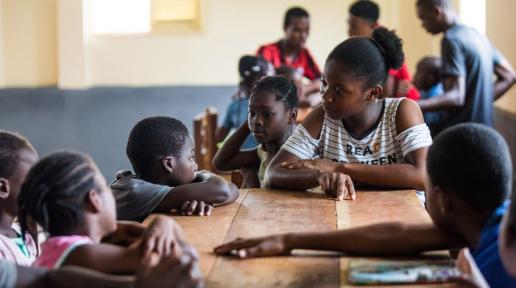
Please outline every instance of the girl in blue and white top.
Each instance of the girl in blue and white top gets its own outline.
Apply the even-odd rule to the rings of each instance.
[[[408,99],[396,98],[379,99],[390,68],[395,69],[400,67],[404,60],[401,41],[395,33],[384,28],[377,28],[370,37],[353,37],[339,44],[329,55],[323,71],[321,91],[323,98],[323,105],[315,109],[295,131],[268,166],[265,177],[265,186],[270,187],[288,189],[307,189],[320,185],[326,194],[339,200],[355,198],[354,183],[385,187],[399,188],[424,189],[424,185],[427,147],[431,145],[432,141],[428,127],[424,123],[421,111],[416,103]]]

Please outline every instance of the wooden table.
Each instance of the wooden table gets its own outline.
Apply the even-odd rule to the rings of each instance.
[[[292,256],[261,258],[242,260],[216,256],[212,252],[214,247],[239,237],[256,237],[277,233],[319,231],[329,231],[387,221],[402,221],[412,223],[428,223],[432,221],[419,202],[413,190],[378,192],[358,192],[356,201],[334,201],[318,193],[253,189],[242,189],[238,200],[230,205],[214,209],[213,213],[210,217],[174,216],[175,220],[183,227],[188,241],[198,249],[201,258],[200,263],[202,272],[206,278],[206,287],[347,287],[347,270],[349,257],[342,257],[336,253],[305,251],[295,251]]]

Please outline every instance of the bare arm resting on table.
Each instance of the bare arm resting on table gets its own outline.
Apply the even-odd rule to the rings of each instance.
[[[237,256],[242,258],[281,255],[289,254],[293,249],[302,249],[332,251],[338,251],[354,255],[369,256],[403,256],[416,255],[422,252],[429,251],[464,247],[467,243],[462,237],[445,233],[432,224],[412,225],[396,222],[389,222],[330,232],[308,233],[295,233],[274,235],[261,238],[245,239],[238,239],[215,248],[215,254],[227,254],[236,252]]]
[[[408,188],[424,190],[424,185],[427,148],[419,148],[405,156],[405,164],[377,165],[337,163],[327,159],[301,160],[296,156],[284,151],[280,151],[270,164],[266,174],[266,183],[273,187],[292,189],[306,189],[317,185],[316,179],[323,173],[337,173],[347,175],[354,181],[366,184],[385,187]],[[406,99],[399,104],[396,120],[396,126],[398,134],[414,126],[424,123],[421,111],[413,101]],[[305,120],[303,125],[313,138],[319,139],[324,113],[320,107]],[[399,175],[406,175],[406,177],[399,177]]]
[[[184,255],[188,255],[193,259],[197,259],[197,252],[190,246],[186,242],[182,230],[178,224],[169,217],[157,215],[154,215],[148,226],[140,232],[140,238],[133,242],[130,247],[123,247],[111,244],[102,243],[79,246],[72,251],[64,261],[64,265],[73,265],[87,268],[105,273],[120,274],[134,274],[143,263],[170,256],[177,257]]]
[[[89,287],[105,288],[156,287],[200,287],[202,281],[199,274],[194,271],[194,261],[171,258],[163,258],[157,266],[153,268],[147,267],[141,267],[136,277],[119,276],[109,275],[83,268],[77,267],[65,267],[48,271],[40,269],[20,266],[17,267],[18,273],[16,288],[37,287],[45,288],[48,287],[69,287],[73,283],[74,288]]]
[[[205,171],[199,171],[194,182],[171,188],[167,194],[153,212],[162,213],[168,213],[173,209],[177,209],[189,215],[209,215],[213,206],[219,206],[228,204],[233,202],[239,197],[238,188],[233,184],[228,182],[212,173]]]

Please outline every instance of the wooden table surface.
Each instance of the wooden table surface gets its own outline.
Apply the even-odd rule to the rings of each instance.
[[[350,257],[342,257],[338,253],[310,251],[294,251],[292,256],[261,258],[241,260],[217,256],[212,253],[214,247],[239,237],[258,237],[276,233],[320,231],[328,231],[388,221],[402,221],[410,223],[430,223],[431,219],[419,202],[413,190],[378,192],[370,191],[358,192],[356,201],[336,201],[326,198],[323,194],[306,192],[253,189],[242,189],[238,200],[232,204],[214,209],[210,217],[174,216],[175,220],[183,227],[188,241],[198,249],[201,258],[200,265],[208,287],[347,287],[347,270]]]

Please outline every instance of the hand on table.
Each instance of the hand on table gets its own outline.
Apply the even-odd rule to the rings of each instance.
[[[203,287],[203,284],[199,268],[197,259],[185,254],[180,257],[171,256],[162,258],[157,265],[144,265],[143,269],[139,269],[136,278],[135,287],[139,288],[142,287],[148,288],[169,287],[188,288]]]
[[[318,180],[319,184],[322,188],[327,196],[334,198],[337,200],[356,200],[356,195],[353,183],[349,176],[341,173],[332,173],[324,172],[319,175]]]
[[[194,215],[199,216],[209,216],[213,210],[213,206],[210,204],[202,201],[190,200],[192,201],[187,201],[183,203],[179,211],[180,216],[181,215],[190,216]]]
[[[156,216],[142,234],[142,256],[145,261],[153,257],[163,258],[172,256],[177,257],[187,254],[194,259],[198,258],[197,251],[187,244],[181,227],[172,219],[166,216]]]
[[[234,256],[240,258],[245,258],[260,257],[280,255],[285,255],[289,254],[291,249],[288,249],[285,244],[284,235],[275,235],[266,237],[245,239],[239,238],[215,248],[214,251],[216,254]]]

